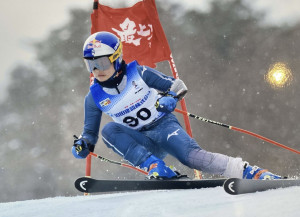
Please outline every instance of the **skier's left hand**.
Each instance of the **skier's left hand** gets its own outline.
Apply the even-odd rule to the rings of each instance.
[[[157,100],[156,105],[155,104],[157,111],[168,113],[173,112],[176,107],[176,102],[177,104],[178,100],[176,93],[172,91],[169,91],[166,96],[164,96]]]

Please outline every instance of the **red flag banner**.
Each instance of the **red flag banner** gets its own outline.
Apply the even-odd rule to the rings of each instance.
[[[128,8],[112,8],[98,3],[98,7],[91,15],[92,25],[91,32],[94,33],[100,31],[107,31],[113,33],[119,37],[123,44],[123,58],[126,62],[130,62],[134,60],[137,60],[139,64],[155,67],[155,63],[166,60],[170,60],[171,52],[165,35],[162,27],[160,23],[158,14],[155,3],[155,0],[143,0]]]

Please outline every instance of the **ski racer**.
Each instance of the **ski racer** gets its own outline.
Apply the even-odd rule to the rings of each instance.
[[[208,152],[200,147],[195,140],[187,134],[173,114],[177,102],[183,98],[187,92],[187,88],[182,80],[167,76],[156,70],[146,66],[140,66],[136,61],[126,64],[122,57],[122,44],[120,39],[114,34],[107,32],[97,32],[88,37],[83,46],[83,57],[88,71],[94,75],[94,82],[85,98],[84,111],[84,124],[83,131],[79,139],[75,139],[72,148],[73,155],[77,158],[84,159],[93,151],[97,142],[102,113],[109,115],[114,120],[104,126],[101,133],[103,142],[131,164],[147,171],[149,178],[158,178],[169,179],[177,177],[177,173],[165,165],[163,160],[168,153],[173,156],[183,164],[191,168],[212,174],[217,174],[227,177],[250,179],[280,179],[281,177],[256,166],[252,166],[240,158],[236,158],[217,153]],[[158,91],[164,93],[159,95]]]

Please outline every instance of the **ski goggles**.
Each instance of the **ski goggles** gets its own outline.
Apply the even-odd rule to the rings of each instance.
[[[96,68],[102,71],[106,70],[110,67],[111,63],[115,62],[122,54],[122,44],[120,41],[120,44],[118,48],[112,55],[108,56],[104,56],[94,59],[84,59],[85,65],[86,63],[87,69],[90,73],[91,72]]]
[[[103,71],[109,69],[111,65],[111,61],[110,61],[109,57],[105,56],[103,57],[102,57],[95,59],[84,59],[84,61],[86,65],[88,71],[91,72],[95,69],[95,68],[100,70]]]

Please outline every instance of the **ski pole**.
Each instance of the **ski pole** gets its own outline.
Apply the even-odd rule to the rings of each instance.
[[[146,175],[147,175],[149,174],[145,171],[136,167],[132,166],[128,164],[123,163],[111,160],[103,157],[92,152],[90,152],[90,156],[92,156],[98,158],[102,161],[108,162],[114,164],[124,167],[132,169],[137,171]],[[76,139],[77,139],[79,138],[75,135],[72,136]]]
[[[123,163],[111,160],[103,157],[92,152],[90,152],[90,155],[99,159],[102,161],[107,162],[118,165],[124,167],[135,170],[143,174],[147,175],[149,174],[145,171],[136,167],[132,166],[128,164]]]
[[[300,154],[300,151],[294,149],[284,145],[272,140],[255,133],[239,128],[225,124],[211,120],[198,116],[194,114],[177,109],[175,109],[175,111],[180,113],[188,115],[188,116],[202,121],[220,126],[227,128],[231,130],[239,131],[239,132],[253,136],[270,143],[280,147],[286,149],[295,153]]]

